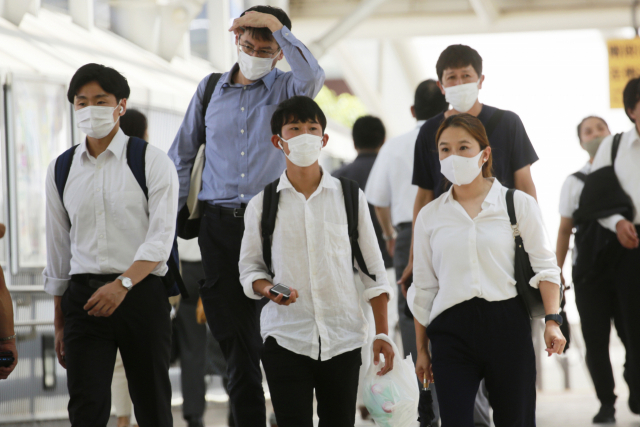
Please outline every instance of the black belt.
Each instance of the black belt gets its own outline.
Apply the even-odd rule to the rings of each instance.
[[[404,222],[397,225],[396,228],[398,231],[403,230],[407,228],[411,228],[412,226],[412,222]]]
[[[118,277],[122,275],[122,272],[117,274],[75,274],[71,276],[71,280],[78,283],[87,284],[90,280],[94,280],[107,283],[115,281]]]
[[[229,208],[218,206],[207,204],[206,207],[206,211],[222,216],[231,216],[236,218],[240,218],[244,217],[245,208]]]

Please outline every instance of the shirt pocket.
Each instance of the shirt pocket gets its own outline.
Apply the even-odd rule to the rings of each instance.
[[[350,244],[348,232],[348,224],[337,224],[324,221],[325,235],[325,249],[329,255],[340,257],[350,256]]]
[[[142,191],[119,191],[111,192],[108,197],[108,207],[111,218],[116,227],[123,230],[135,229],[140,227],[142,223],[142,219],[146,216]]]

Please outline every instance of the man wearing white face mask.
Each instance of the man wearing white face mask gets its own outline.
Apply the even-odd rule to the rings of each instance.
[[[167,264],[174,238],[178,196],[178,178],[166,154],[138,138],[130,138],[121,131],[119,120],[125,113],[130,90],[126,79],[115,70],[98,64],[87,64],[77,71],[69,84],[68,99],[73,104],[78,128],[87,134],[86,140],[59,156],[49,167],[46,180],[46,219],[47,265],[44,271],[45,291],[54,296],[55,310],[55,348],[60,364],[67,369],[67,382],[70,398],[68,407],[71,426],[106,426],[111,412],[111,384],[116,354],[120,350],[139,426],[172,426],[171,401],[171,385],[168,376],[171,336],[168,290],[163,280],[168,271]],[[145,189],[134,174],[140,171],[144,174]],[[134,168],[134,163],[139,166],[142,155],[144,167]],[[141,152],[132,147],[145,147]]]
[[[388,341],[387,304],[393,293],[389,283],[364,194],[354,181],[345,180],[348,190],[343,182],[323,171],[318,162],[319,155],[329,138],[324,132],[327,120],[318,105],[309,97],[295,97],[280,104],[271,121],[272,136],[271,141],[277,153],[287,159],[287,168],[281,176],[253,198],[247,207],[239,267],[244,294],[251,300],[269,299],[261,314],[261,334],[265,342],[262,359],[279,427],[313,427],[313,397],[315,392],[318,404],[319,427],[352,427],[355,422],[356,400],[361,359],[361,347],[368,341],[367,322],[359,303],[361,297],[371,304],[377,334],[372,345],[374,364],[383,353],[386,363],[380,374],[385,374],[393,368],[394,351]],[[355,257],[364,289],[362,297],[358,293],[353,275],[352,253]],[[350,241],[349,224],[357,227],[358,237],[356,245]],[[346,203],[356,197],[357,208],[348,213]]]
[[[496,177],[504,186],[521,190],[536,198],[535,186],[531,177],[530,167],[538,158],[520,118],[513,112],[505,111],[480,103],[478,95],[486,77],[482,73],[482,59],[476,50],[464,45],[453,45],[446,48],[441,54],[436,65],[439,87],[452,108],[428,120],[421,128],[416,141],[414,159],[413,184],[418,186],[413,215],[414,222],[421,209],[448,189],[440,171],[440,164],[435,144],[436,133],[441,123],[450,116],[462,113],[467,113],[478,118],[485,128],[493,151],[493,171]],[[480,393],[476,424],[489,427],[489,404],[485,394]],[[413,253],[400,280],[405,288],[410,285],[413,268]]]
[[[324,72],[312,54],[291,32],[291,21],[283,9],[267,6],[254,6],[234,20],[231,30],[236,34],[238,61],[228,73],[206,77],[199,85],[169,153],[177,168],[180,181],[180,207],[184,207],[189,191],[191,170],[198,150],[205,142],[205,164],[202,177],[202,189],[198,197],[204,204],[204,216],[201,221],[199,240],[205,276],[200,292],[211,331],[220,344],[228,363],[230,404],[238,427],[262,426],[267,422],[259,354],[262,345],[259,332],[260,303],[244,298],[239,281],[238,262],[244,226],[242,217],[247,203],[269,183],[278,177],[286,166],[284,157],[270,146],[270,118],[280,102],[296,95],[316,96],[324,83]],[[292,71],[284,72],[274,67],[285,56]]]

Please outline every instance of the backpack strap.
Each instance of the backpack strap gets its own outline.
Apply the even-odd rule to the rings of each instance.
[[[507,209],[510,221],[512,228],[517,226],[517,220],[515,212],[514,201],[514,197],[515,189],[509,189],[507,192],[506,197]]]
[[[348,232],[352,253],[352,262],[357,262],[361,272],[374,281],[376,281],[376,276],[369,273],[358,242],[359,235],[358,230],[359,220],[358,222],[359,204],[359,187],[357,182],[343,177],[339,178],[342,186],[348,223]]]
[[[504,110],[498,109],[497,109],[491,117],[485,126],[485,132],[486,130],[487,137],[491,137],[492,134],[501,120],[505,112]]]
[[[611,150],[611,162],[612,166],[614,165],[617,155],[622,135],[622,133],[619,133],[614,136],[612,145]]]
[[[146,182],[146,176],[145,172],[146,164],[146,151],[148,143],[142,139],[135,137],[130,137],[127,146],[127,163],[130,169],[148,201],[148,188]],[[177,241],[175,237],[169,258],[167,262],[168,272],[162,280],[168,288],[172,288],[176,283],[180,292],[184,298],[188,298],[189,294],[180,273],[179,262],[179,257],[177,247]]]
[[[279,178],[265,186],[263,197],[263,207],[261,221],[261,227],[263,243],[263,259],[268,271],[272,278],[275,276],[272,267],[272,246],[273,236],[277,214],[279,201],[279,193],[276,191],[279,184]]]
[[[212,97],[213,93],[218,82],[222,75],[221,73],[211,73],[206,85],[204,94],[202,102],[202,115],[203,119],[205,118],[207,109]]]
[[[70,171],[73,160],[74,155],[78,145],[75,145],[70,148],[60,155],[57,159],[55,164],[54,173],[54,178],[58,193],[61,201],[64,207],[63,195],[66,184]]]
[[[587,176],[586,174],[580,171],[574,173],[571,175],[577,178],[583,182],[586,182]]]

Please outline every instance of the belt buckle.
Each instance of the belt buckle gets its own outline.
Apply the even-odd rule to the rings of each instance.
[[[241,211],[241,208],[234,208],[233,211],[233,217],[238,218],[242,218],[243,216],[243,212],[239,212]]]

